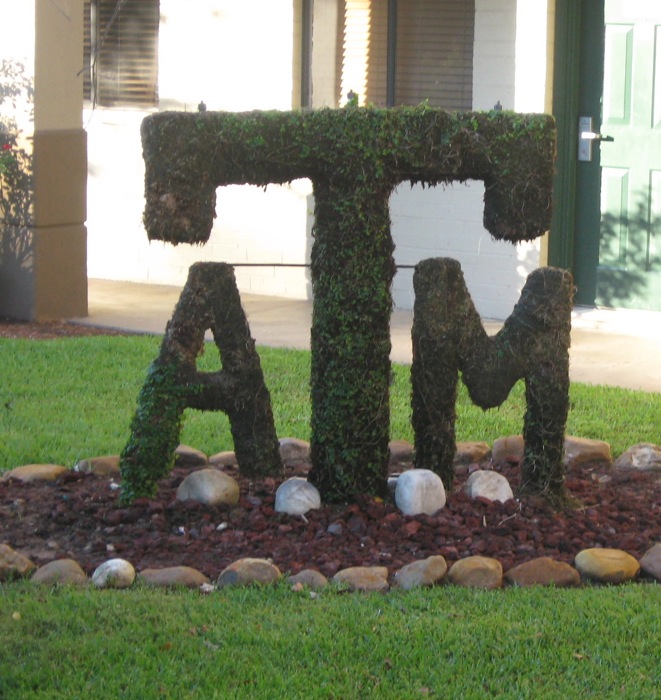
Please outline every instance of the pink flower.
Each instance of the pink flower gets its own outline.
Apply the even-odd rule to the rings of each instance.
[[[5,151],[11,150],[12,146],[10,145],[12,144],[6,143],[2,146],[2,150]]]

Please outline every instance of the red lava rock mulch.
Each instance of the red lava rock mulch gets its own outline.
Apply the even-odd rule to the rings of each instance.
[[[302,517],[278,514],[274,510],[275,491],[279,482],[272,478],[252,483],[232,469],[226,470],[239,480],[242,495],[238,505],[213,507],[176,500],[176,488],[190,470],[177,467],[160,485],[156,498],[139,500],[127,507],[118,507],[119,490],[111,487],[111,478],[71,472],[58,481],[24,484],[14,480],[0,482],[0,540],[41,565],[55,558],[72,557],[89,573],[108,558],[121,557],[131,562],[137,570],[177,565],[192,566],[213,579],[230,563],[245,556],[271,558],[281,571],[295,573],[304,568],[317,568],[328,577],[347,566],[368,565],[387,566],[391,574],[406,563],[440,553],[451,563],[460,558],[477,554],[497,558],[505,569],[543,555],[570,563],[581,549],[597,546],[620,548],[638,558],[661,538],[661,487],[658,473],[608,472],[599,468],[582,467],[568,476],[567,484],[573,496],[582,502],[582,508],[557,513],[543,503],[470,501],[459,488],[466,475],[459,476],[445,508],[433,516],[403,516],[393,503],[362,497],[354,504],[325,506]],[[519,469],[508,466],[501,471],[516,489]],[[304,474],[301,467],[287,476]]]
[[[118,507],[119,490],[111,488],[111,479],[72,472],[59,481],[24,484],[13,480],[0,482],[0,543],[6,543],[40,565],[56,558],[74,557],[89,574],[102,562],[113,557],[126,558],[138,569],[188,564],[214,579],[231,561],[248,556],[270,558],[285,573],[313,566],[329,577],[342,568],[358,565],[386,565],[391,573],[406,563],[435,554],[443,554],[450,564],[465,556],[478,554],[498,558],[505,569],[543,555],[571,563],[581,549],[597,546],[620,548],[638,558],[661,539],[661,476],[654,472],[613,471],[598,465],[585,465],[568,473],[567,487],[582,507],[566,512],[555,512],[543,502],[511,501],[504,504],[469,500],[460,489],[469,469],[459,476],[445,508],[434,516],[403,516],[392,503],[362,497],[352,504],[324,507],[301,518],[274,513],[275,491],[280,481],[269,479],[253,483],[229,469],[241,486],[241,500],[237,506],[210,507],[176,500],[176,489],[189,471],[178,467],[161,484],[154,500],[140,500],[128,507]],[[44,324],[0,322],[0,337],[51,338],[120,332],[56,322]],[[500,469],[516,490],[519,475],[516,465]],[[287,476],[304,475],[305,467],[289,470]]]

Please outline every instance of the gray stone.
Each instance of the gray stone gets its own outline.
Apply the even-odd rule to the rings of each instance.
[[[404,566],[395,573],[394,578],[394,584],[399,588],[406,590],[418,587],[425,587],[434,585],[443,579],[447,571],[447,564],[445,558],[439,555],[434,555],[423,560],[415,561]]]
[[[202,467],[207,465],[209,461],[206,454],[188,445],[180,444],[175,451],[175,464],[180,467],[193,468]]]
[[[394,498],[396,490],[398,480],[400,475],[398,474],[392,474],[387,477],[387,486],[390,496]]]
[[[287,579],[289,584],[296,585],[300,585],[302,587],[307,587],[314,590],[322,589],[328,585],[328,579],[318,571],[313,569],[305,569]]]
[[[563,460],[565,467],[569,469],[589,463],[602,463],[610,466],[612,463],[611,449],[609,443],[604,441],[570,436],[566,436],[564,444],[564,455]]]
[[[210,583],[209,579],[203,574],[194,568],[186,566],[175,566],[156,569],[145,569],[138,574],[138,579],[148,585],[159,587],[172,587],[179,586],[191,588],[198,588],[203,585]]]
[[[641,570],[647,575],[661,582],[661,543],[657,543],[644,554],[640,561]]]
[[[482,462],[490,457],[491,451],[489,445],[485,442],[457,442],[454,463],[458,465],[473,464]]]
[[[177,490],[177,499],[181,501],[192,500],[208,505],[231,504],[237,503],[239,499],[239,487],[237,482],[230,476],[216,469],[206,468],[191,473],[183,480]]]
[[[311,510],[320,508],[321,504],[321,500],[319,492],[316,487],[308,482],[306,478],[294,477],[283,482],[276,491],[274,507],[275,511],[292,515],[302,515]]]
[[[286,465],[296,465],[310,461],[310,443],[304,440],[290,437],[286,437],[279,440],[279,451],[282,462]]]
[[[470,556],[454,563],[448,572],[447,577],[447,581],[453,585],[490,590],[496,589],[502,587],[503,577],[502,566],[499,561],[488,557],[476,556]]]
[[[4,544],[0,544],[0,581],[6,581],[15,578],[27,576],[34,570],[35,566],[33,562],[23,555]]]
[[[414,454],[414,446],[405,440],[391,440],[388,445],[389,451],[389,465],[391,468],[395,468],[401,465],[410,464],[413,462]]]
[[[494,442],[492,450],[492,460],[494,464],[503,464],[508,463],[513,464],[517,464],[522,461],[524,453],[524,441],[522,435],[516,435],[499,438]]]
[[[92,584],[98,588],[114,588],[121,589],[130,587],[134,582],[136,575],[135,569],[131,563],[123,559],[116,558],[106,561],[97,567],[92,576]]]
[[[524,563],[510,569],[505,574],[505,579],[508,583],[521,587],[527,587],[536,585],[562,587],[569,587],[580,586],[581,580],[578,571],[565,562],[556,561],[548,557],[540,557]]]
[[[106,455],[82,460],[75,464],[74,470],[85,473],[91,473],[98,476],[112,476],[120,474],[120,455]]]
[[[85,573],[78,563],[72,559],[60,559],[48,563],[36,570],[31,578],[31,582],[37,584],[53,585],[57,584],[62,585],[85,585],[88,579]]]
[[[477,470],[471,474],[464,485],[464,489],[470,499],[474,499],[479,497],[487,499],[491,501],[499,501],[503,503],[513,498],[513,492],[507,479],[502,475],[496,472],[487,470]]]
[[[613,467],[617,469],[635,469],[643,471],[661,471],[661,445],[649,443],[640,443],[631,447],[622,454],[614,463]]]
[[[281,573],[277,567],[268,560],[248,557],[237,560],[224,569],[217,580],[216,585],[219,588],[232,585],[237,585],[242,586],[254,584],[271,584],[277,581],[280,577]]]
[[[27,483],[35,481],[53,481],[59,478],[69,470],[63,466],[52,464],[30,464],[17,467],[7,472],[3,476],[4,481],[11,478]]]
[[[334,576],[332,580],[336,583],[347,585],[350,590],[370,592],[385,592],[389,590],[388,577],[388,571],[387,567],[368,567],[358,566],[356,567],[350,567],[337,572]]]
[[[442,481],[439,476],[430,470],[422,469],[411,469],[403,473],[398,477],[395,489],[395,499],[397,507],[406,515],[426,514],[431,515],[443,508],[446,502],[446,495]]]
[[[237,466],[238,462],[234,451],[224,451],[213,455],[209,458],[209,462],[213,467],[220,468],[228,466]]]
[[[632,556],[622,550],[606,548],[591,548],[580,551],[575,558],[575,564],[582,578],[604,583],[621,583],[632,580],[638,575],[640,568],[639,562]]]

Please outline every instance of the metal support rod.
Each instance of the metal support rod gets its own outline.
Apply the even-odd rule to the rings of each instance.
[[[303,268],[309,268],[311,263],[249,263],[245,262],[239,263],[235,263],[227,262],[226,264],[232,267],[280,267]],[[398,269],[414,269],[417,265],[409,264],[394,265]]]

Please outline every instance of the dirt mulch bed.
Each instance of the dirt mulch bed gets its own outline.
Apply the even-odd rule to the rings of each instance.
[[[239,481],[242,496],[237,506],[210,507],[176,500],[176,489],[189,470],[177,468],[160,483],[158,494],[153,500],[140,500],[128,507],[119,507],[119,480],[72,472],[59,481],[24,484],[14,480],[0,481],[0,541],[25,554],[39,565],[59,557],[74,557],[89,574],[108,557],[125,557],[138,569],[188,564],[214,579],[231,561],[248,556],[271,558],[282,571],[295,572],[311,566],[330,576],[341,568],[359,565],[386,565],[392,573],[406,563],[435,554],[443,554],[450,564],[462,557],[478,554],[498,558],[505,569],[543,555],[571,563],[579,550],[593,546],[620,548],[639,558],[661,538],[661,475],[651,472],[611,471],[602,465],[584,465],[568,474],[567,487],[582,507],[566,512],[555,512],[541,501],[496,503],[469,500],[460,489],[470,470],[479,467],[473,464],[458,474],[456,487],[449,495],[446,507],[435,516],[403,516],[393,504],[365,497],[352,504],[324,507],[299,518],[274,512],[275,491],[281,480],[269,479],[253,483],[231,468],[226,470]],[[36,339],[108,334],[108,330],[57,322],[41,324],[0,322],[0,336]],[[519,474],[515,464],[500,469],[516,490]],[[287,476],[305,475],[306,465],[288,470]]]
[[[567,484],[573,496],[581,501],[581,508],[558,513],[541,502],[494,502],[469,500],[460,488],[469,468],[457,480],[457,489],[450,494],[445,508],[434,516],[403,516],[393,503],[365,497],[346,505],[325,506],[302,517],[279,514],[274,511],[275,492],[280,480],[266,479],[252,483],[232,468],[226,469],[240,483],[241,495],[238,505],[212,507],[176,500],[176,489],[189,470],[177,467],[161,484],[154,500],[142,499],[127,507],[119,507],[117,484],[111,478],[71,472],[58,482],[23,483],[13,480],[0,482],[0,541],[30,557],[38,565],[56,558],[72,557],[89,573],[108,558],[119,557],[129,560],[137,569],[182,565],[194,567],[213,579],[231,562],[245,556],[269,558],[283,571],[295,573],[306,567],[316,568],[329,577],[345,566],[374,565],[387,566],[391,573],[407,563],[439,553],[450,563],[472,554],[498,558],[505,570],[536,557],[547,556],[570,563],[581,549],[595,546],[620,548],[639,558],[661,538],[661,487],[658,473],[609,472],[600,467],[584,467],[569,474]],[[509,465],[501,470],[516,488],[519,468]],[[304,475],[306,468],[298,467],[287,475]]]

